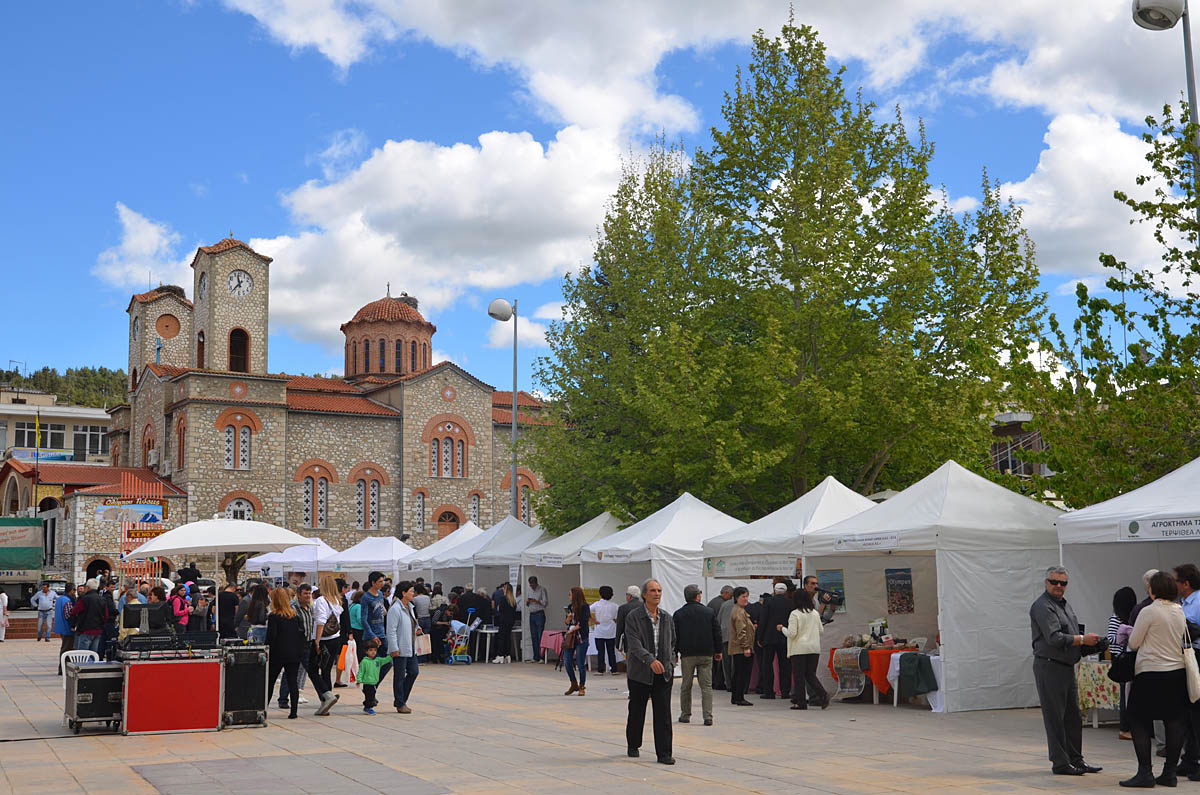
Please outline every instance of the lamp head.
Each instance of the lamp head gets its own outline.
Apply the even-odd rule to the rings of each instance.
[[[488,305],[488,313],[490,317],[499,321],[508,321],[513,315],[513,307],[509,302],[501,298],[496,298]]]
[[[1167,30],[1173,28],[1184,14],[1186,7],[1186,0],[1133,0],[1132,7],[1132,15],[1136,24],[1146,29],[1153,30]]]

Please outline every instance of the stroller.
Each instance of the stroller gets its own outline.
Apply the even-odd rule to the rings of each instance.
[[[449,665],[459,662],[469,664],[473,661],[470,652],[470,635],[473,628],[472,623],[474,608],[467,610],[467,619],[460,631],[448,633],[445,643],[445,662]]]

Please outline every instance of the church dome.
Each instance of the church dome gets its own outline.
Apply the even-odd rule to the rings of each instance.
[[[423,324],[427,323],[418,310],[418,302],[416,298],[403,293],[400,297],[388,296],[367,304],[359,309],[347,325],[351,324],[377,322],[393,322],[397,321]]]
[[[345,376],[354,379],[372,375],[406,375],[426,369],[431,365],[432,337],[437,328],[420,314],[416,297],[403,293],[397,297],[387,295],[360,308],[351,319],[340,327],[345,336]]]

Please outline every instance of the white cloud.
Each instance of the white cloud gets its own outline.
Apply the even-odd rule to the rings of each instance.
[[[176,253],[180,238],[166,223],[155,221],[133,210],[120,201],[115,206],[121,229],[121,239],[118,244],[101,252],[91,273],[113,285],[141,292],[160,282],[187,286],[192,282],[188,259],[180,259]]]
[[[1108,291],[1106,285],[1107,277],[1101,276],[1094,276],[1068,280],[1058,285],[1054,290],[1054,294],[1058,296],[1071,297],[1076,295],[1078,285],[1082,284],[1086,286],[1090,295]]]
[[[547,325],[522,317],[518,317],[517,335],[518,339],[518,346],[523,349],[530,347],[540,348],[546,346]],[[513,335],[511,321],[502,322],[494,321],[488,331],[488,348],[507,348],[511,350]]]
[[[566,306],[565,302],[561,301],[556,301],[541,305],[532,313],[532,317],[539,319],[552,320],[561,320]]]
[[[365,133],[352,127],[338,131],[329,136],[328,145],[322,151],[310,155],[306,160],[310,164],[315,162],[321,166],[324,177],[328,182],[342,178],[357,165],[369,147]]]

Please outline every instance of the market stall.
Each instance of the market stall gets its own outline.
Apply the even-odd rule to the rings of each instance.
[[[520,566],[522,553],[527,549],[548,539],[548,535],[539,528],[531,527],[510,515],[495,526],[499,531],[489,541],[478,548],[472,556],[473,569],[472,578],[478,587],[492,589],[499,583],[510,582],[516,590],[521,585]]]
[[[630,584],[640,585],[652,576],[663,586],[663,606],[671,612],[683,605],[683,589],[687,584],[702,582],[702,545],[705,540],[743,525],[742,521],[727,515],[685,492],[672,503],[625,529],[581,547],[581,584],[586,589],[608,584],[619,594]]]
[[[1114,498],[1058,517],[1057,532],[1062,548],[1062,562],[1071,575],[1067,598],[1088,631],[1104,634],[1115,591],[1124,585],[1134,588],[1139,600],[1146,595],[1142,579],[1145,570],[1153,569],[1168,570],[1183,563],[1200,561],[1200,458],[1144,486]]]
[[[400,581],[399,573],[404,562],[417,551],[412,547],[392,536],[370,536],[341,552],[321,560],[322,568],[336,572],[348,581],[352,578],[363,582],[370,571],[379,571],[391,574],[394,581]]]
[[[1041,591],[1045,568],[1058,562],[1054,522],[1061,512],[1003,488],[949,461],[928,476],[880,505],[803,537],[804,557],[819,581],[830,590],[843,590],[846,602],[823,632],[824,648],[841,646],[844,636],[866,632],[871,620],[887,618],[890,634],[910,639],[927,637],[925,648],[933,647],[940,632],[945,705],[948,711],[1034,706],[1038,702],[1032,676],[1028,610]]]
[[[332,564],[325,563],[339,553],[325,542],[322,538],[313,536],[305,538],[303,544],[274,553],[267,553],[247,559],[245,566],[246,571],[260,571],[266,577],[274,579],[283,577],[289,573],[295,573],[309,581],[315,582],[317,571],[324,569],[332,569]]]
[[[407,568],[410,578],[423,575],[428,582],[438,581],[429,563],[436,557],[444,554],[458,545],[465,543],[485,532],[473,522],[469,521],[452,532],[425,547],[418,550],[404,560],[401,568]],[[466,584],[446,581],[443,585],[446,592],[456,584]]]

